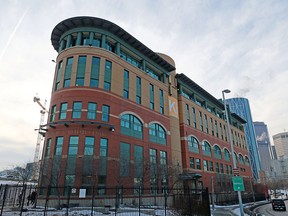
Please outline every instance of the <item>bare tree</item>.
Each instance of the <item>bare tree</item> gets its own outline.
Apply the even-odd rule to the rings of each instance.
[[[29,181],[31,180],[33,169],[33,163],[25,163],[21,165],[15,165],[10,171],[10,175],[14,176],[15,181],[16,180],[23,186]]]

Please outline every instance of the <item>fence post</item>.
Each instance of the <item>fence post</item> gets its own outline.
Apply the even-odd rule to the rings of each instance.
[[[95,187],[93,183],[92,190],[92,198],[91,211],[91,216],[95,215],[94,214],[94,201],[95,191]]]
[[[188,198],[190,211],[189,215],[193,215],[192,212],[192,204],[191,199],[192,191],[193,189],[190,190],[189,186],[188,188],[187,186],[188,192]],[[185,208],[187,208],[186,206]]]
[[[68,216],[68,213],[70,201],[71,189],[70,185],[69,187],[68,185],[68,197],[67,204],[66,215]]]
[[[21,199],[21,203],[20,216],[22,216],[23,209],[25,200],[26,190],[27,185],[25,184],[24,183],[23,188],[21,192],[22,196]]]
[[[206,206],[208,209],[208,214],[206,215],[211,215],[210,204],[209,200],[209,196],[208,187],[206,187],[205,192],[205,198],[207,201],[207,206]],[[203,193],[202,191],[202,195],[203,197]]]
[[[165,207],[164,212],[164,216],[166,216],[167,206],[167,201],[168,195],[167,197],[168,193],[168,190],[166,189],[164,190],[164,194],[165,204],[164,202]]]
[[[50,183],[47,187],[46,192],[46,196],[44,210],[44,215],[46,215],[47,208],[47,204],[49,199],[50,191],[50,186],[51,188]]]
[[[139,185],[139,194],[138,192],[139,196],[138,198],[139,198],[138,202],[139,210],[139,216],[141,215],[141,185]]]
[[[4,189],[3,200],[1,210],[1,214],[0,215],[2,215],[3,210],[5,202],[6,197],[6,193],[8,185],[6,184]],[[1,187],[2,189],[2,185],[1,183]]]

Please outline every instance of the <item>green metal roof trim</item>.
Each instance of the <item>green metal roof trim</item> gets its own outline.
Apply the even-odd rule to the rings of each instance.
[[[224,110],[224,106],[222,102],[221,102],[213,96],[200,86],[185,75],[186,74],[180,73],[182,74],[177,74],[176,77],[179,80],[192,90],[198,93],[208,100],[215,104],[216,105],[221,109]]]
[[[152,61],[156,63],[169,72],[175,70],[174,66],[170,64],[154,52],[139,41],[123,29],[115,24],[109,21],[100,18],[84,16],[79,17],[75,17],[69,18],[63,21],[56,25],[52,32],[51,36],[51,40],[53,47],[58,52],[60,39],[63,34],[71,29],[81,27],[92,27],[102,29],[111,33],[128,43],[132,47],[138,51]]]
[[[243,124],[247,123],[246,120],[239,116],[235,113],[231,113],[231,116],[238,121]]]
[[[208,100],[215,104],[216,105],[223,110],[225,109],[224,104],[217,99],[200,86],[185,75],[186,74],[180,73],[182,74],[177,74],[175,77],[183,83],[188,87],[190,88],[194,91],[198,93]],[[241,123],[243,124],[247,122],[246,121],[235,113],[231,113],[231,116]]]

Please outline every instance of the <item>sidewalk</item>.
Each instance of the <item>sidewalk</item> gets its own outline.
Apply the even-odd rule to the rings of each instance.
[[[238,215],[232,212],[233,209],[231,208],[215,208],[214,212],[211,208],[211,215],[216,216],[236,216]]]

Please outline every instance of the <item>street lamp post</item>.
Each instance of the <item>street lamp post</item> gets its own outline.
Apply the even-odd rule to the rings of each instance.
[[[229,139],[231,151],[233,163],[233,166],[234,170],[237,169],[236,159],[234,153],[234,148],[233,144],[231,131],[230,126],[228,115],[227,107],[225,97],[225,93],[229,93],[232,92],[228,89],[226,89],[222,91],[222,95],[225,109],[225,113],[226,117],[228,131],[229,137]],[[241,216],[244,216],[244,211],[242,202],[241,191],[237,191],[238,195],[239,205]]]

